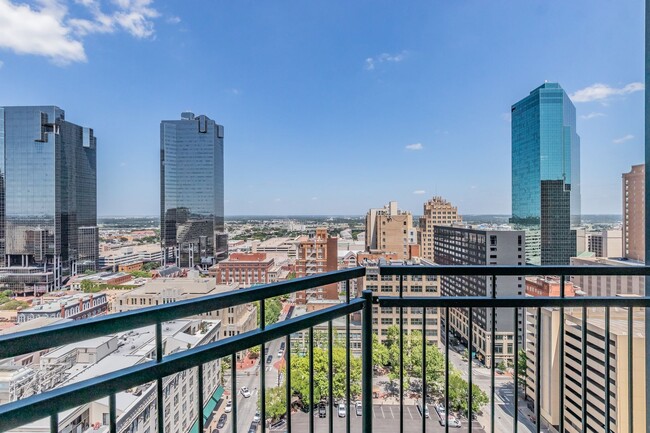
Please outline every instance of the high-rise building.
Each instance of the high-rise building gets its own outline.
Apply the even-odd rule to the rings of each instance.
[[[299,241],[298,248],[298,256],[295,265],[296,277],[303,277],[328,272],[336,271],[338,268],[338,238],[334,237],[329,237],[326,228],[317,228],[315,232],[306,238]],[[303,304],[307,303],[308,295],[317,300],[338,300],[338,285],[335,283],[321,287],[304,291],[296,292],[296,303]]]
[[[423,204],[423,215],[419,220],[419,242],[421,246],[421,257],[428,260],[434,260],[434,225],[450,225],[461,222],[462,218],[458,213],[458,209],[446,200],[439,196],[435,196]]]
[[[576,131],[576,120],[575,107],[558,83],[544,83],[511,107],[512,127],[512,222],[526,231],[526,247],[528,264],[567,265],[571,257],[576,255],[575,231],[570,228],[580,223],[580,139]]]
[[[183,112],[180,120],[166,120],[161,122],[160,129],[161,157],[161,241],[167,260],[173,260],[177,266],[188,267],[200,266],[206,268],[218,261],[226,258],[228,251],[224,223],[224,127],[204,115],[196,116],[189,112]]]
[[[366,219],[366,249],[371,252],[396,253],[400,259],[408,259],[409,255],[409,237],[412,236],[412,215],[410,212],[398,210],[397,202],[392,201],[381,209],[370,209],[367,214]]]
[[[91,129],[65,121],[65,111],[55,106],[26,106],[22,107],[0,107],[0,266],[0,285],[19,293],[42,293],[61,287],[64,277],[88,270],[95,270],[98,256],[98,243],[96,193],[96,139]]]
[[[624,257],[643,262],[645,261],[645,164],[641,164],[632,166],[631,171],[622,175],[623,200],[623,251]]]
[[[434,262],[441,265],[525,265],[525,232],[512,230],[474,228],[467,226],[434,226]],[[521,312],[516,324],[512,310],[498,309],[493,319],[490,309],[474,308],[472,315],[472,339],[470,353],[490,366],[492,361],[490,352],[492,319],[495,321],[496,337],[495,347],[497,362],[513,360],[515,351],[514,330],[516,325],[521,332],[523,329]],[[524,278],[520,276],[498,276],[495,285],[491,276],[442,276],[440,284],[441,296],[471,296],[524,297],[526,289]],[[444,324],[469,346],[469,315],[467,309],[455,309],[450,309],[450,323]]]

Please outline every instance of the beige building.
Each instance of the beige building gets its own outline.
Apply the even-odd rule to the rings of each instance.
[[[434,260],[434,225],[449,225],[462,221],[462,217],[458,213],[457,207],[450,205],[452,204],[439,196],[435,196],[423,204],[423,215],[419,220],[419,243],[421,247],[420,253],[422,258],[429,260]]]
[[[159,278],[150,281],[138,288],[127,292],[117,298],[113,303],[113,312],[128,311],[146,307],[223,293],[239,289],[239,284],[216,285],[214,279],[210,278],[193,279],[189,278]],[[199,316],[200,318],[212,320],[221,320],[221,338],[229,337],[253,330],[257,327],[257,314],[255,306],[251,304],[242,304],[222,310],[216,310]]]
[[[381,209],[370,209],[366,216],[366,250],[373,252],[396,253],[400,259],[406,260],[409,256],[409,237],[413,229],[412,216],[410,212],[402,211],[398,209],[397,202],[392,201]]]
[[[379,275],[379,265],[403,265],[404,261],[393,259],[388,255],[381,256],[369,254],[358,254],[359,266],[366,266],[366,275],[359,279],[359,290],[372,290],[377,296],[399,296],[399,276]],[[403,280],[403,296],[440,296],[439,283],[439,277],[430,275],[416,275],[412,276],[405,276]],[[380,341],[385,342],[388,335],[388,329],[392,326],[399,326],[399,308],[373,306],[373,331],[377,333]],[[428,342],[440,344],[440,315],[437,308],[429,308],[426,314],[426,335]],[[422,308],[403,308],[403,330],[406,335],[414,331],[422,331]],[[432,263],[424,260],[414,259],[413,264],[432,265]]]
[[[598,257],[622,257],[623,253],[622,248],[623,244],[622,239],[622,230],[605,230],[597,232],[586,233],[587,251],[592,252]]]
[[[323,273],[336,271],[338,268],[338,238],[328,236],[327,228],[316,228],[316,232],[300,240],[298,246],[298,257],[295,264],[295,270],[297,278]],[[321,300],[338,300],[338,284],[334,283],[312,289],[296,292],[295,299],[297,304],[304,304],[308,302],[308,299]]]
[[[623,210],[623,251],[624,257],[643,262],[645,261],[645,165],[641,164],[632,166],[631,171],[622,175]]]
[[[582,335],[582,309],[565,310],[565,353],[563,367],[560,363],[559,336],[561,318],[559,309],[543,308],[541,312],[541,344],[540,399],[541,415],[544,420],[557,428],[560,421],[560,374],[564,374],[564,402],[565,430],[570,433],[582,432],[582,396],[587,395],[587,423],[591,426],[604,426],[605,420],[604,376],[605,368],[605,331],[604,312],[602,308],[589,309],[587,315],[587,342],[583,344]],[[628,339],[628,310],[612,308],[610,312],[610,424],[612,432],[644,431],[646,422],[645,405],[645,387],[640,385],[633,388],[633,401],[634,427],[629,430],[628,419],[630,407],[629,396]],[[645,385],[645,346],[644,313],[640,310],[634,312],[633,331],[633,383]],[[535,309],[529,309],[527,324],[528,335],[526,395],[533,403],[535,398],[536,349],[534,344],[537,331],[535,325]],[[583,345],[587,350],[587,365],[582,365]],[[586,371],[586,389],[583,389],[583,375]]]
[[[607,276],[603,275],[599,276],[588,275],[586,276],[572,276],[571,281],[577,286],[579,286],[586,296],[615,296],[620,294],[637,295],[643,296],[645,292],[645,284],[644,277],[640,276]],[[571,266],[609,266],[634,267],[643,266],[643,263],[636,261],[617,258],[591,257],[575,257],[570,260]]]

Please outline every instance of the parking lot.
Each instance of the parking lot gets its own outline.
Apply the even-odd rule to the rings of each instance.
[[[396,433],[399,429],[400,406],[396,405],[374,405],[373,410],[373,432]],[[421,432],[422,420],[420,413],[415,405],[404,405],[404,431],[408,433],[416,433]],[[292,414],[292,431],[309,431],[309,418],[310,414],[300,412]],[[446,429],[438,422],[438,416],[435,410],[431,410],[431,418],[426,419],[426,432],[443,433]],[[320,418],[316,415],[314,419],[314,432],[319,433],[327,433],[329,428],[329,411],[326,418]],[[337,417],[335,408],[334,423],[334,432],[345,432],[347,418]],[[361,416],[356,416],[353,407],[350,422],[352,432],[361,432]],[[467,424],[465,420],[460,428],[450,428],[450,431],[459,432],[468,432]],[[478,422],[474,421],[473,432],[480,433],[485,433]],[[287,431],[285,427],[279,431]]]

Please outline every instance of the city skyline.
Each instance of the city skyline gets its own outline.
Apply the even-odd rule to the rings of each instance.
[[[578,2],[561,6],[566,13],[556,14],[556,6],[504,2],[504,9],[475,2],[465,5],[430,5],[418,3],[408,10],[378,10],[365,3],[350,5],[324,3],[289,7],[260,5],[253,14],[245,6],[224,4],[221,8],[175,8],[155,2],[142,2],[126,11],[139,18],[130,24],[122,20],[118,6],[101,5],[106,27],[100,28],[95,14],[80,3],[51,2],[67,8],[19,7],[16,1],[1,0],[0,7],[9,20],[48,18],[63,31],[48,52],[38,51],[36,35],[24,35],[21,41],[0,34],[0,90],[4,105],[57,104],[82,124],[92,125],[104,144],[98,151],[98,215],[157,215],[159,206],[158,125],[161,119],[172,118],[185,109],[208,114],[227,129],[229,138],[225,158],[225,215],[361,215],[374,204],[394,200],[417,216],[424,200],[439,194],[456,204],[462,214],[508,214],[510,207],[510,106],[524,94],[548,80],[561,83],[575,104],[582,143],[582,207],[585,214],[620,214],[621,205],[620,175],[631,166],[643,162],[643,21],[641,1],[619,4]],[[365,183],[369,170],[388,166],[409,173],[408,177],[375,176]],[[329,180],[310,176],[315,165],[328,164]],[[218,44],[217,56],[206,56],[201,44]],[[245,29],[253,27],[268,37],[252,39]],[[553,36],[545,34],[552,19]],[[46,70],[49,80],[36,78]]]

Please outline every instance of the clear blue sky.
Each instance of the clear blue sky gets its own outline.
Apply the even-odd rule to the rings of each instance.
[[[226,127],[226,214],[360,214],[396,199],[402,208],[421,214],[424,200],[437,193],[458,205],[462,213],[510,213],[510,106],[545,80],[557,81],[574,97],[582,146],[583,213],[621,213],[621,173],[643,160],[643,1],[578,0],[550,2],[544,0],[411,2],[368,1],[240,1],[44,0],[27,5],[19,0],[0,0],[0,105],[55,104],[66,110],[67,120],[94,128],[98,141],[98,210],[100,215],[157,215],[159,211],[159,120],[178,118],[184,109],[206,114]]]

